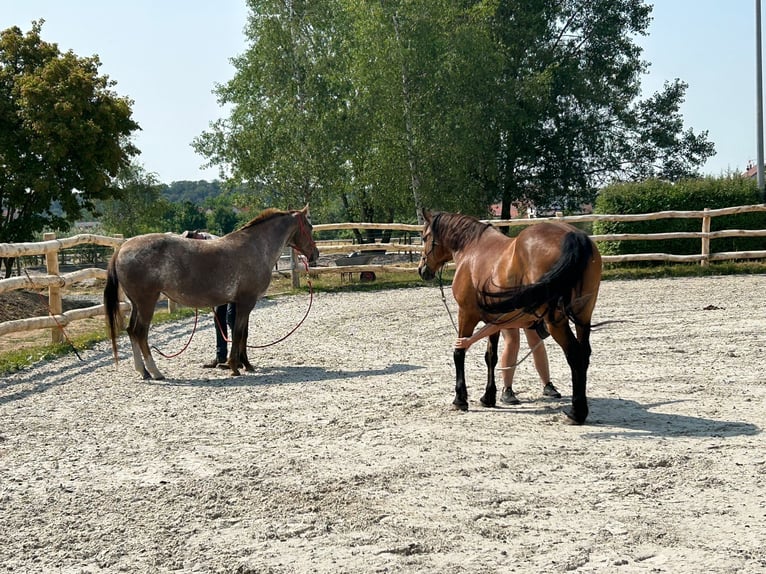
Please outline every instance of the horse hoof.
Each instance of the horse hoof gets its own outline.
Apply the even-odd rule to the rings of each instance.
[[[486,395],[480,398],[480,401],[481,405],[487,408],[494,408],[496,405],[496,401],[493,397],[492,399],[486,397]]]
[[[231,371],[231,375],[234,376],[240,376],[241,374],[239,370],[237,369],[232,369]]]
[[[577,416],[573,413],[564,408],[564,413],[566,416],[565,422],[571,425],[583,425],[587,417],[587,413],[583,416]]]
[[[457,402],[453,402],[452,406],[453,410],[458,410],[463,412],[468,411],[468,405],[467,403]]]
[[[154,380],[165,380],[165,376],[162,374],[158,374],[158,375],[154,377]]]

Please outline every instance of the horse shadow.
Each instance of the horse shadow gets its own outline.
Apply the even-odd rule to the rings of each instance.
[[[220,378],[200,379],[168,379],[157,381],[146,380],[147,384],[196,387],[259,387],[291,384],[312,383],[335,380],[345,380],[361,377],[390,375],[408,372],[424,368],[422,366],[403,364],[394,364],[384,368],[359,370],[329,370],[322,367],[308,366],[279,366],[255,367],[255,371],[235,377],[228,376]]]
[[[616,438],[675,437],[702,437],[713,438],[758,435],[762,430],[756,425],[748,422],[719,420],[665,412],[656,412],[651,409],[663,406],[687,401],[681,399],[647,403],[626,399],[589,397],[590,414],[584,426],[588,430],[579,436],[594,439]],[[543,406],[534,401],[525,408],[513,407],[499,407],[491,410],[502,413],[522,413],[530,415],[549,415],[555,413],[558,407],[554,404],[548,403]],[[569,404],[562,404],[567,409]]]
[[[687,401],[681,399],[643,403],[633,400],[609,398],[589,398],[592,418],[588,422],[589,427],[604,427],[603,430],[595,430],[582,434],[587,438],[601,439],[610,437],[641,438],[648,436],[673,437],[718,437],[752,436],[760,433],[761,429],[755,424],[739,421],[719,420],[665,412],[654,412],[654,408]]]
[[[73,353],[57,360],[59,366],[55,369],[47,369],[42,377],[40,373],[39,364],[33,364],[19,371],[12,373],[4,380],[0,382],[0,390],[10,389],[17,386],[19,390],[0,397],[0,404],[21,400],[30,396],[46,392],[54,387],[67,384],[80,377],[89,377],[95,369],[107,368],[115,363],[110,349],[79,349],[77,354]]]

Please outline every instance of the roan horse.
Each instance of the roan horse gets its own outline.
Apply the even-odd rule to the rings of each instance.
[[[432,280],[447,261],[454,260],[456,266],[452,289],[458,308],[458,337],[470,337],[480,320],[487,324],[472,337],[489,337],[485,356],[488,372],[486,391],[479,401],[486,407],[494,407],[496,403],[495,367],[498,360],[499,329],[512,327],[546,329],[564,351],[572,376],[572,412],[565,412],[574,423],[581,424],[587,419],[586,377],[591,353],[590,343],[591,321],[601,278],[601,257],[593,241],[583,232],[567,224],[542,222],[525,228],[516,238],[510,238],[492,226],[469,216],[449,213],[426,212],[422,234],[423,252],[418,271],[423,280]],[[453,404],[457,409],[468,410],[468,400],[464,369],[465,349],[456,348],[453,353],[456,372],[456,394]],[[574,324],[576,336],[570,327],[570,321]]]
[[[248,371],[254,370],[246,354],[249,316],[256,303],[265,293],[271,281],[272,272],[284,247],[288,244],[314,262],[318,257],[307,205],[303,210],[295,211],[266,210],[239,229],[218,239],[199,241],[184,238],[178,235],[153,233],[134,237],[124,242],[109,261],[104,297],[108,328],[114,356],[117,362],[117,336],[122,327],[122,317],[119,310],[118,287],[122,289],[133,305],[127,330],[131,342],[135,369],[145,378],[164,379],[153,359],[148,343],[148,331],[160,293],[166,294],[171,299],[191,308],[212,307],[230,302],[236,303],[237,310],[228,365],[233,375],[239,375],[241,365]]]

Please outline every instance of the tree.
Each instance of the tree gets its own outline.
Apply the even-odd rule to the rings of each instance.
[[[609,182],[657,176],[675,178],[692,176],[714,151],[705,131],[696,136],[691,130],[685,131],[678,111],[686,85],[678,81],[646,100],[639,100],[641,75],[648,64],[640,59],[641,49],[633,42],[636,35],[644,35],[650,21],[651,7],[638,0],[530,0],[523,2],[500,2],[485,15],[498,59],[494,85],[485,86],[491,95],[493,129],[483,148],[494,155],[498,173],[496,197],[502,201],[503,217],[509,217],[511,202],[522,200],[544,205],[554,202],[570,208],[592,201],[597,188]]]
[[[117,190],[114,198],[100,202],[97,208],[100,214],[100,219],[104,227],[108,232],[121,234],[127,237],[153,232],[167,231],[167,220],[172,212],[172,206],[162,195],[164,186],[158,182],[157,174],[147,172],[143,166],[136,164],[131,164],[121,169],[113,184]]]
[[[62,54],[56,45],[41,40],[42,21],[33,22],[31,31],[25,34],[16,26],[0,32],[0,242],[29,241],[42,229],[65,230],[80,216],[82,209],[93,210],[95,200],[112,197],[116,192],[113,179],[138,151],[130,142],[130,135],[140,127],[132,118],[131,100],[113,92],[114,82],[98,74],[100,62],[97,56],[82,58],[69,51]]]
[[[201,208],[189,201],[185,201],[180,204],[173,204],[172,208],[168,217],[168,226],[173,230],[180,233],[186,230],[192,231],[195,230],[202,230],[207,228],[207,216]]]
[[[207,156],[212,164],[230,165],[233,181],[258,188],[277,203],[274,207],[297,208],[311,202],[314,214],[321,210],[323,196],[343,185],[344,157],[341,131],[347,98],[344,73],[346,66],[339,62],[344,53],[337,44],[346,36],[339,28],[345,22],[334,1],[312,2],[304,0],[249,0],[251,14],[246,33],[252,44],[246,53],[233,59],[237,72],[230,82],[216,87],[219,103],[232,106],[230,119],[216,122],[194,142],[195,149]]]
[[[510,217],[511,203],[559,204],[568,209],[592,201],[598,188],[609,182],[651,177],[675,179],[692,176],[715,150],[706,133],[685,130],[679,111],[686,87],[679,79],[645,100],[640,99],[640,79],[647,67],[633,38],[646,33],[652,8],[640,0],[491,0],[466,2],[453,0],[380,0],[371,3],[346,0],[250,0],[251,14],[248,35],[252,43],[246,54],[234,60],[237,72],[231,83],[218,88],[220,102],[233,105],[230,118],[217,122],[196,141],[196,147],[214,163],[229,165],[240,180],[261,181],[265,193],[281,202],[300,195],[344,209],[349,217],[367,220],[411,219],[424,206],[486,216],[491,203],[502,202],[502,217]]]

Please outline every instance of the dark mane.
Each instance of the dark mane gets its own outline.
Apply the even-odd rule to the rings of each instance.
[[[460,250],[479,238],[491,225],[482,222],[471,216],[461,214],[445,213],[436,213],[432,218],[430,226],[435,239],[445,244],[450,250],[455,251]]]
[[[274,218],[278,216],[287,214],[288,212],[274,208],[267,208],[250,221],[239,228],[241,229],[245,229],[264,222]]]

